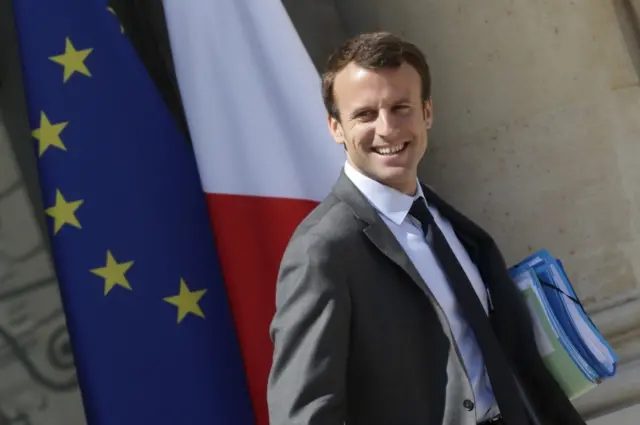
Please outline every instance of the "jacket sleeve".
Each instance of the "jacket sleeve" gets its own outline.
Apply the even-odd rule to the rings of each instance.
[[[312,243],[307,242],[310,234],[291,242],[283,256],[276,288],[276,312],[272,321],[270,332],[274,347],[273,360],[268,382],[267,397],[271,425],[342,425],[345,419],[346,405],[346,371],[348,351],[351,307],[349,293],[336,244],[314,236]]]

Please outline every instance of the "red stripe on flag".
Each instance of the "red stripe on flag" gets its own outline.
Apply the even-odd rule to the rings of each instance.
[[[316,206],[318,202],[289,199],[216,194],[207,194],[208,205],[224,279],[226,285],[244,362],[250,394],[255,413],[257,425],[269,425],[266,398],[266,386],[272,358],[272,345],[268,331],[275,309],[275,284],[282,255],[292,233],[305,216]]]

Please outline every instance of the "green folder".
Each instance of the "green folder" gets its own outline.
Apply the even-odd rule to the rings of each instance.
[[[526,288],[519,286],[531,313],[534,323],[534,331],[538,348],[545,364],[567,395],[572,400],[578,398],[597,386],[597,384],[588,379],[577,366],[571,356],[565,349],[561,343],[548,318],[539,296],[529,281]]]

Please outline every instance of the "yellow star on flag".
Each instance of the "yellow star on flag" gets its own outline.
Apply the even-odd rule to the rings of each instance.
[[[82,205],[84,201],[80,200],[69,202],[66,201],[59,189],[56,189],[56,198],[55,205],[46,209],[45,213],[54,219],[54,234],[57,234],[60,229],[66,224],[73,226],[77,228],[82,228],[75,214],[76,210]]]
[[[95,268],[90,270],[92,273],[105,279],[104,294],[105,296],[117,285],[132,291],[132,289],[125,275],[126,272],[131,268],[134,263],[133,261],[118,263],[114,258],[110,250],[107,250],[106,263],[105,267]]]
[[[193,291],[190,291],[185,281],[181,277],[180,284],[180,291],[178,295],[163,298],[163,300],[177,307],[178,309],[178,314],[177,323],[179,324],[185,318],[188,313],[190,313],[203,318],[205,317],[198,303],[201,298],[203,297],[207,290],[205,289]]]
[[[32,136],[39,141],[39,156],[41,157],[47,149],[51,146],[58,148],[66,152],[66,148],[61,139],[60,134],[68,124],[68,122],[62,122],[54,124],[51,123],[45,113],[41,110],[40,121],[40,127],[32,131]]]
[[[93,49],[92,48],[81,50],[76,50],[68,36],[66,37],[65,52],[64,54],[49,57],[49,59],[63,66],[64,68],[64,73],[63,82],[67,82],[74,72],[77,72],[87,76],[92,77],[84,62]]]

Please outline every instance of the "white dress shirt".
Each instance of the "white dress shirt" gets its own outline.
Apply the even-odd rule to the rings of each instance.
[[[414,200],[419,197],[424,197],[420,183],[415,196],[409,196],[374,180],[364,175],[347,162],[345,166],[345,174],[366,197],[392,232],[415,266],[424,281],[446,315],[473,387],[475,398],[476,415],[479,422],[494,416],[497,412],[489,380],[486,374],[482,354],[471,329],[466,322],[446,277],[424,236],[419,222],[408,214]],[[487,312],[488,304],[486,288],[476,267],[456,235],[450,223],[432,206],[428,205],[430,211],[467,275]]]

